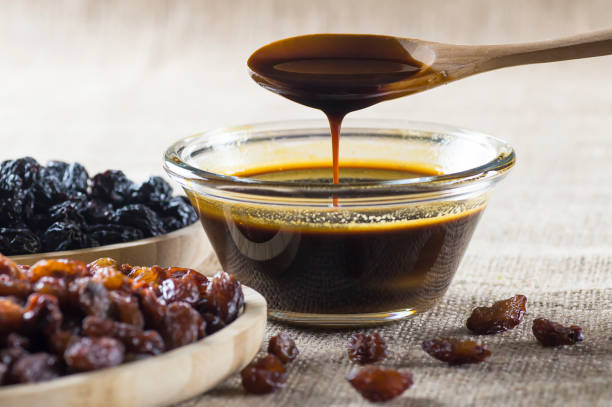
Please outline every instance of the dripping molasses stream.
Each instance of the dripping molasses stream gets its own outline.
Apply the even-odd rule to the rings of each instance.
[[[522,44],[482,46],[452,45],[390,36],[343,34],[319,34],[294,37],[270,43],[254,52],[248,61],[251,76],[260,85],[291,100],[323,111],[329,119],[332,140],[334,183],[338,183],[338,166],[339,136],[342,119],[346,114],[383,101],[415,93],[475,74],[509,66],[600,56],[612,54],[612,29],[556,40]]]
[[[420,71],[421,64],[395,42],[388,39],[379,44],[379,39],[384,37],[349,35],[317,35],[301,37],[275,42],[255,52],[248,61],[252,76],[262,86],[299,103],[321,110],[327,116],[330,127],[332,146],[333,184],[339,184],[339,146],[342,120],[347,113],[367,107],[384,99],[386,92],[383,85],[406,79]],[[377,53],[372,55],[365,51],[375,49]],[[333,205],[338,205],[337,198],[333,196]]]

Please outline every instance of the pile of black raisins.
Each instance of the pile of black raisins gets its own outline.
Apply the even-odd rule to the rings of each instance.
[[[191,224],[197,220],[197,215],[185,196],[172,196],[172,188],[165,180],[154,175],[139,186],[127,178],[122,171],[108,170],[90,178],[86,170],[81,164],[50,160],[45,167],[30,157],[4,161],[0,165],[0,252],[7,255],[28,254],[86,248],[135,240],[167,233]]]

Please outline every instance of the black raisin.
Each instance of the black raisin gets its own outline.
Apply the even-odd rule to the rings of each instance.
[[[163,222],[156,213],[145,205],[141,204],[131,204],[120,208],[115,211],[112,218],[114,222],[124,226],[131,226],[142,230],[147,237],[160,235],[166,233]]]
[[[81,164],[77,163],[71,163],[65,170],[61,179],[63,187],[66,189],[80,192],[85,193],[87,192],[88,182],[89,177],[87,171]]]
[[[187,197],[181,196],[177,196],[172,198],[164,205],[163,210],[163,214],[166,216],[172,217],[181,221],[182,226],[187,226],[195,222],[198,218],[198,217],[194,209],[191,205]]]
[[[142,183],[132,194],[132,201],[136,203],[143,203],[158,210],[172,195],[172,187],[162,178],[158,176],[151,176],[148,180]]]
[[[26,228],[0,228],[0,236],[1,234],[5,242],[0,242],[0,246],[8,246],[3,249],[3,253],[8,255],[15,254],[28,254],[40,252],[41,246],[40,239],[32,232]]]
[[[128,179],[122,171],[118,170],[109,170],[95,175],[92,180],[92,185],[91,196],[110,203],[114,205],[119,206],[128,202],[134,189],[134,183]]]
[[[42,177],[54,177],[59,180],[62,180],[65,171],[69,165],[67,162],[53,160],[47,162],[45,167],[42,169],[41,174]]]
[[[0,168],[0,172],[4,174],[13,174],[19,176],[23,181],[23,186],[28,187],[39,179],[39,172],[42,170],[40,165],[33,157],[25,157],[13,160],[10,160],[3,162]]]
[[[84,245],[84,236],[80,226],[74,223],[60,222],[54,222],[43,234],[43,247],[44,251],[58,251],[76,249],[82,248]]]

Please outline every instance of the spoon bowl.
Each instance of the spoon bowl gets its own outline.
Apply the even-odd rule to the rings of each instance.
[[[352,34],[318,34],[293,37],[271,43],[255,51],[247,62],[251,77],[263,87],[299,103],[339,115],[364,108],[385,100],[397,98],[422,91],[475,74],[509,66],[600,56],[612,54],[612,29],[558,40],[520,44],[472,46],[446,44],[391,36]]]

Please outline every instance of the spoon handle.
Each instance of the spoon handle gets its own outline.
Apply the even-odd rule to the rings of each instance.
[[[601,56],[612,54],[612,29],[611,29],[554,40],[520,44],[497,45],[480,47],[479,53],[485,58],[478,71],[484,71],[511,66],[558,61]]]

